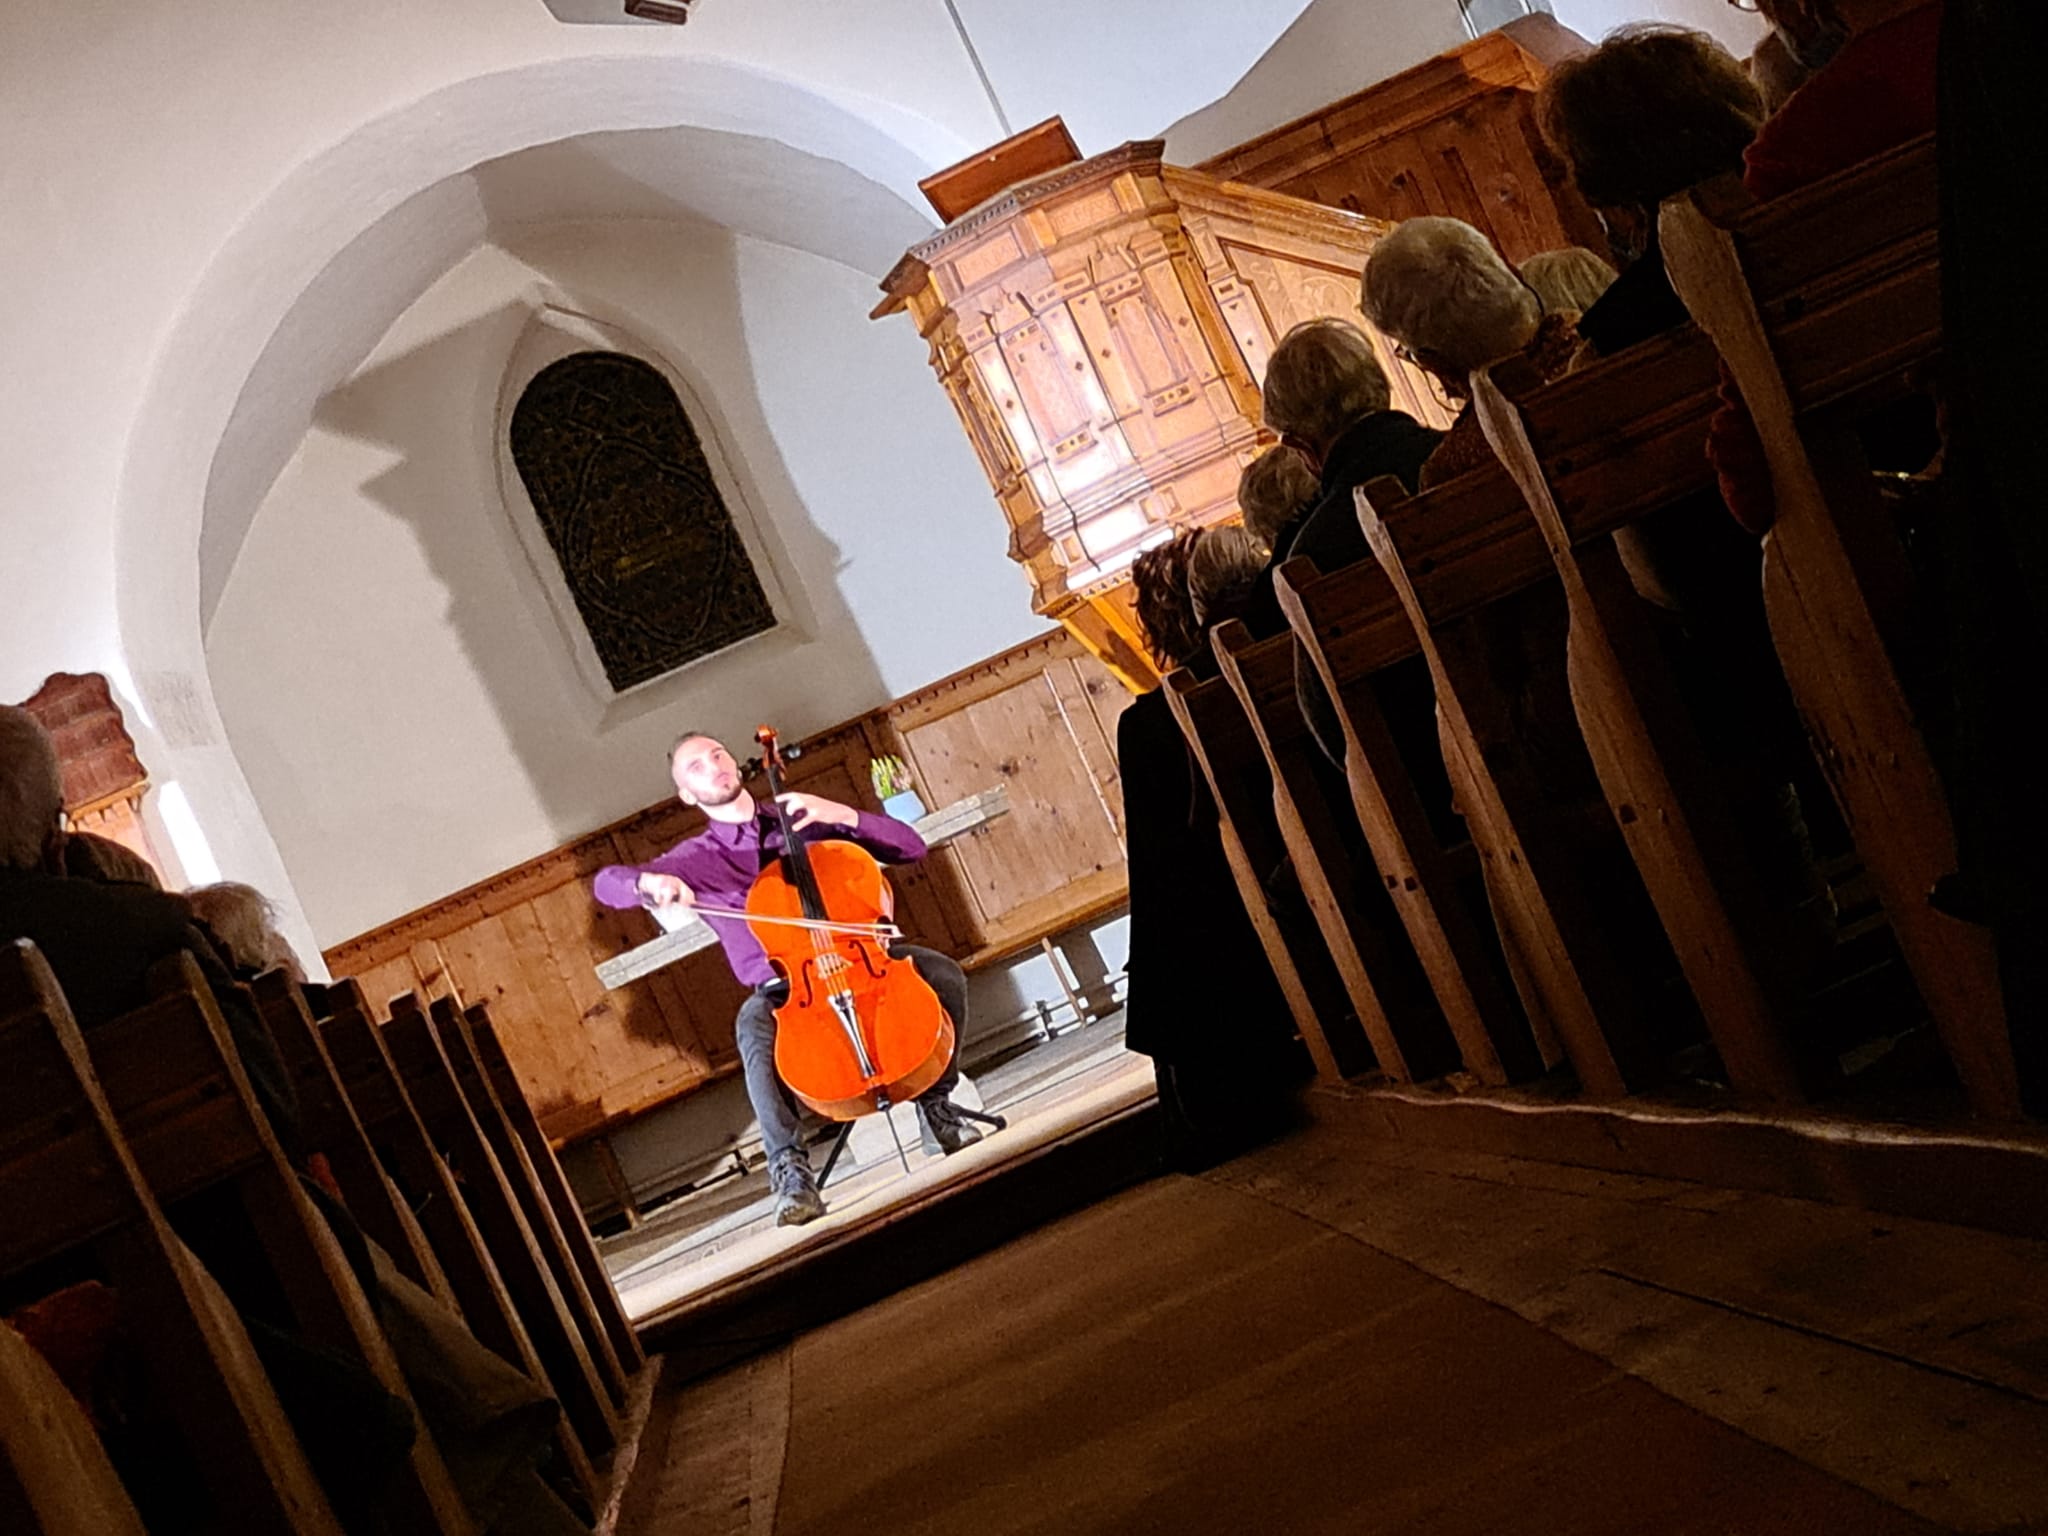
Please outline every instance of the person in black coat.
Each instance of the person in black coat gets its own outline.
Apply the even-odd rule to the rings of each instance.
[[[1306,1063],[1287,1002],[1275,978],[1224,850],[1219,809],[1160,688],[1133,701],[1118,721],[1117,748],[1125,811],[1130,913],[1126,1045],[1154,1060],[1169,1160],[1182,1168],[1205,1166],[1285,1128]],[[1189,532],[1139,558],[1132,571],[1140,622],[1161,672],[1185,665],[1206,673],[1214,667],[1188,582],[1200,534]],[[1257,568],[1241,556],[1239,571],[1220,560],[1203,593],[1204,615],[1212,624],[1232,615],[1231,587],[1239,599]]]

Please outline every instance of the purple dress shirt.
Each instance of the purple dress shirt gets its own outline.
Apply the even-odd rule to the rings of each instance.
[[[643,873],[669,874],[682,880],[705,905],[742,909],[755,878],[784,848],[781,831],[773,807],[763,804],[749,823],[711,822],[706,829],[645,864],[606,866],[595,875],[594,893],[598,902],[615,909],[643,905],[636,883]],[[913,827],[884,815],[860,810],[853,828],[811,821],[796,831],[800,843],[839,839],[855,843],[885,863],[908,863],[923,857],[928,847]],[[719,940],[734,975],[744,986],[757,987],[777,978],[763,948],[742,919],[704,916]]]

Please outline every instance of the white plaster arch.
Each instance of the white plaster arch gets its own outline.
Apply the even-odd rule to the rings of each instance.
[[[489,218],[472,170],[507,154],[590,135],[685,127],[776,142],[802,155],[839,164],[909,206],[918,177],[972,148],[951,131],[886,102],[819,90],[735,62],[636,55],[561,58],[462,80],[368,122],[288,175],[226,241],[191,292],[154,362],[124,455],[114,522],[116,605],[129,692],[142,706],[140,725],[160,782],[173,779],[220,867],[277,895],[303,948],[310,946],[291,881],[225,734],[206,671],[199,555],[209,515],[258,499],[304,429],[321,394],[347,376],[406,305],[483,237]]]

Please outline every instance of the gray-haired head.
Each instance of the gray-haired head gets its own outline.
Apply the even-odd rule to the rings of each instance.
[[[47,732],[33,715],[19,706],[0,706],[0,868],[33,868],[40,864],[57,830],[64,805],[61,772],[55,748]]]
[[[1457,379],[1521,350],[1534,336],[1543,314],[1540,301],[1484,234],[1466,222],[1444,216],[1408,219],[1373,247],[1361,278],[1361,305],[1368,318],[1435,372]]]
[[[1284,334],[1270,358],[1261,394],[1264,423],[1298,449],[1320,458],[1344,431],[1361,418],[1389,407],[1390,385],[1368,337],[1358,326],[1332,316],[1302,322]]]

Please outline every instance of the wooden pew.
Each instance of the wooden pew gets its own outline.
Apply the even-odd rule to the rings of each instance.
[[[549,1274],[583,1340],[586,1351],[616,1411],[626,1407],[630,1375],[616,1353],[582,1271],[575,1264],[567,1238],[541,1188],[540,1177],[480,1063],[463,1014],[451,998],[435,998],[429,1012],[462,1095],[499,1164]]]
[[[1602,786],[1725,1067],[1738,1091],[1790,1102],[1804,1096],[1789,1040],[1800,1006],[1785,935],[1773,929],[1760,883],[1689,713],[1665,664],[1663,647],[1612,537],[1615,529],[1711,484],[1704,447],[1717,379],[1711,346],[1689,329],[1634,349],[1545,388],[1527,368],[1504,386],[1484,371],[1473,376],[1474,403],[1497,457],[1517,486],[1545,541],[1570,611],[1568,666],[1575,712]]]
[[[49,1365],[14,1329],[0,1321],[0,1531],[27,1536],[147,1536],[141,1521],[89,1420]]]
[[[479,1342],[539,1384],[551,1381],[515,1303],[457,1183],[435,1147],[378,1030],[366,1013],[359,987],[331,989],[332,1014],[320,1022],[319,1033],[366,1134],[412,1206],[459,1301],[461,1313]],[[565,1473],[588,1504],[596,1506],[599,1482],[589,1454],[566,1415],[558,1427],[554,1447]]]
[[[297,1092],[302,1122],[310,1145],[325,1156],[348,1207],[367,1235],[384,1249],[401,1273],[458,1312],[460,1301],[418,1221],[379,1160],[322,1041],[301,990],[282,969],[259,975],[251,990]]]
[[[1511,892],[1517,943],[1585,1092],[1612,1097],[1637,1090],[1656,1078],[1659,1066],[1650,1039],[1650,1003],[1622,965],[1591,898],[1579,850],[1561,828],[1552,788],[1535,769],[1508,695],[1493,674],[1479,611],[1555,578],[1539,533],[1512,481],[1491,467],[1464,475],[1415,498],[1389,476],[1358,490],[1359,514],[1370,544],[1409,618],[1434,679],[1447,755],[1467,819],[1483,827],[1497,876]]]
[[[1381,1071],[1393,1082],[1433,1080],[1454,1066],[1451,1045],[1432,1000],[1406,982],[1417,966],[1363,915],[1355,896],[1358,874],[1320,776],[1320,755],[1298,705],[1295,687],[1295,645],[1289,633],[1256,642],[1243,622],[1231,619],[1211,630],[1211,642],[1223,676],[1239,700],[1271,777],[1274,817],[1313,914]]]
[[[1784,669],[1897,939],[1975,1111],[1992,1119],[2018,1117],[2020,1104],[1991,932],[1936,911],[1926,899],[1937,881],[1957,869],[1950,807],[1895,666],[1904,638],[1887,595],[1900,588],[1900,562],[1855,435],[1857,411],[1901,394],[1941,353],[1938,180],[1933,142],[1925,139],[1768,204],[1748,206],[1740,191],[1720,183],[1670,201],[1659,219],[1663,252],[1674,286],[1725,361],[1756,425],[1767,458],[1778,511],[1761,555],[1765,604]]]
[[[341,1530],[235,1312],[210,1276],[175,1236],[114,1119],[85,1044],[49,968],[30,943],[18,940],[0,948],[0,1276],[12,1275],[48,1259],[88,1249],[116,1291],[152,1397],[174,1420],[220,1513],[236,1530],[272,1536],[341,1536]]]
[[[1356,813],[1458,1046],[1465,1068],[1488,1085],[1534,1078],[1563,1057],[1541,992],[1531,987],[1520,1005],[1498,978],[1493,945],[1459,895],[1457,871],[1429,818],[1371,686],[1377,673],[1418,654],[1414,631],[1378,561],[1369,558],[1323,576],[1310,559],[1296,558],[1277,571],[1276,591],[1297,643],[1318,671],[1343,727],[1346,775]],[[1475,847],[1489,840],[1484,824],[1474,829]]]
[[[306,1341],[362,1369],[419,1417],[403,1375],[377,1320],[375,1303],[365,1294],[330,1226],[306,1196],[252,1091],[208,985],[189,956],[179,955],[156,966],[151,979],[154,1002],[93,1029],[86,1043],[107,1100],[154,1197],[165,1207],[206,1191],[225,1187],[255,1236]],[[462,1534],[474,1529],[431,1437],[422,1431],[390,1488],[387,1516],[400,1531]]]
[[[464,1010],[470,1041],[512,1129],[526,1151],[544,1195],[569,1246],[570,1253],[594,1301],[617,1358],[629,1373],[637,1373],[647,1361],[640,1340],[613,1284],[572,1187],[521,1086],[498,1037],[486,1005],[478,1002]]]
[[[1277,920],[1265,895],[1264,876],[1280,869],[1288,857],[1274,816],[1269,776],[1249,723],[1229,686],[1220,678],[1201,681],[1184,668],[1164,679],[1168,702],[1216,799],[1226,854],[1247,910],[1321,1078],[1334,1083],[1370,1068],[1369,1050],[1362,1032],[1349,1019],[1346,993],[1328,949],[1312,936],[1291,931]]]
[[[411,993],[392,999],[391,1017],[381,1030],[390,1056],[425,1127],[455,1173],[477,1227],[545,1369],[546,1376],[586,1451],[594,1457],[614,1448],[619,1422],[570,1308],[557,1285],[505,1171],[461,1089],[435,1021]]]

